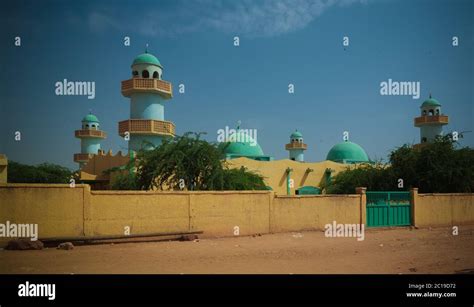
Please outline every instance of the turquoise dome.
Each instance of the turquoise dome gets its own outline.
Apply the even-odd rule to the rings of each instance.
[[[347,141],[334,145],[328,153],[326,160],[330,160],[335,162],[344,163],[352,163],[365,162],[369,162],[369,158],[363,148],[357,144]]]
[[[421,108],[426,107],[434,107],[441,106],[441,104],[435,99],[430,97],[430,98],[426,100],[422,103]]]
[[[290,137],[291,138],[301,138],[303,137],[301,133],[297,130],[294,130],[296,131],[292,133]]]
[[[134,60],[132,65],[141,64],[150,64],[158,66],[161,68],[162,68],[162,66],[158,59],[153,55],[149,53],[144,53],[139,55],[134,59]]]
[[[251,138],[245,131],[239,130],[230,136],[227,141],[229,145],[225,149],[225,155],[249,156],[263,156],[264,154],[262,149],[259,144],[255,142],[253,138]]]
[[[83,118],[82,122],[97,122],[97,123],[99,122],[98,118],[94,115],[93,114],[89,114],[87,115]]]

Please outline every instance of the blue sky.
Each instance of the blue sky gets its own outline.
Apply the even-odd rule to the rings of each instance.
[[[295,127],[301,131],[308,146],[306,161],[323,161],[330,148],[342,140],[343,131],[349,131],[351,140],[361,145],[373,160],[383,158],[397,145],[419,142],[419,130],[413,126],[413,118],[419,115],[419,106],[430,93],[443,104],[443,112],[451,117],[445,132],[473,130],[474,2],[467,0],[407,0],[353,1],[349,0],[241,1],[195,0],[167,1],[8,1],[0,13],[1,72],[0,123],[0,152],[8,155],[9,159],[31,164],[46,162],[57,163],[74,169],[73,154],[80,151],[80,141],[73,136],[82,118],[90,109],[101,119],[101,127],[109,134],[102,144],[104,150],[126,151],[127,144],[117,133],[117,122],[129,118],[129,100],[120,94],[120,81],[130,78],[130,63],[149,43],[149,51],[158,57],[164,66],[164,79],[173,83],[175,89],[174,98],[165,105],[165,119],[175,122],[178,135],[188,131],[207,131],[207,140],[216,141],[217,130],[227,126],[234,127],[240,119],[243,128],[257,129],[259,143],[266,154],[279,159],[289,156],[284,147]],[[76,81],[95,81],[96,97],[92,101],[83,96],[56,96],[54,83],[65,79]],[[380,82],[389,80],[421,82],[421,96],[418,100],[408,96],[380,96]],[[461,145],[474,147],[474,132],[465,135]],[[186,94],[179,94],[176,87],[181,83],[186,85]],[[123,46],[124,35],[131,37],[131,46]],[[21,142],[14,141],[14,131],[22,132]],[[233,46],[233,36],[240,36],[240,47]],[[288,94],[288,83],[295,84],[295,94]],[[452,36],[459,37],[459,46],[452,47]],[[15,36],[21,36],[21,47],[14,46]],[[342,46],[343,36],[349,36],[349,47]]]

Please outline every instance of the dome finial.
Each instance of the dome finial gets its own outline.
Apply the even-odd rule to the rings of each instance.
[[[429,93],[429,99],[432,99],[432,95],[433,94]]]
[[[149,44],[147,42],[146,44],[145,53],[148,53],[148,48]]]

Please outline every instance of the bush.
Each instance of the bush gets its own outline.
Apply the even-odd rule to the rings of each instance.
[[[27,165],[12,161],[9,161],[8,167],[7,178],[8,183],[69,183],[70,179],[73,177],[73,173],[67,168],[54,164],[45,163],[37,165],[38,166]]]
[[[395,177],[390,167],[379,164],[372,165],[368,164],[363,164],[341,172],[333,179],[331,185],[325,186],[327,194],[355,194],[355,187],[367,187],[368,190],[377,190],[381,191],[392,190],[397,190],[396,184],[397,184]]]
[[[136,176],[133,174],[127,173],[123,173],[118,175],[112,180],[111,186],[112,190],[140,190]]]
[[[249,171],[248,172],[246,168],[242,167],[239,169],[224,169],[224,190],[267,190],[267,188],[262,177],[255,173]]]

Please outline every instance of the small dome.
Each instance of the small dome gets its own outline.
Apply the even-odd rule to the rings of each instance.
[[[149,53],[145,53],[138,55],[134,60],[132,66],[138,64],[150,64],[158,66],[161,68],[162,68],[162,66],[158,59],[153,55]]]
[[[421,108],[428,107],[437,107],[442,105],[436,100],[437,99],[431,98],[431,94],[430,97],[430,98],[426,100],[422,103]]]
[[[301,133],[297,130],[294,130],[296,131],[292,133],[290,137],[291,138],[301,138],[303,137]]]
[[[326,160],[330,160],[335,162],[344,163],[350,163],[369,162],[369,158],[363,148],[357,144],[352,142],[347,141],[334,145],[328,153]]]
[[[98,118],[94,115],[93,114],[89,114],[87,115],[83,118],[82,122],[97,122],[97,123],[99,122]]]
[[[262,149],[259,144],[244,131],[240,130],[230,136],[227,141],[229,144],[225,149],[225,154],[229,154],[243,156],[263,156],[264,154]]]

